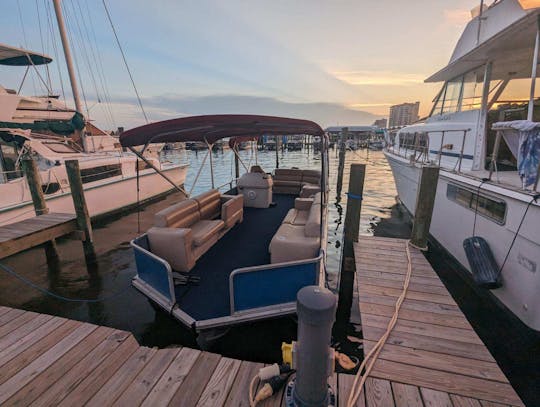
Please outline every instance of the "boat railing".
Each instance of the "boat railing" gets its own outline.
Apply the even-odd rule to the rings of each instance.
[[[430,130],[426,131],[400,134],[396,147],[395,139],[388,143],[387,150],[393,154],[408,159],[411,163],[430,164],[442,165],[442,158],[445,154],[444,150],[453,149],[453,144],[445,144],[448,133],[452,133],[455,138],[456,133],[461,136],[459,153],[455,153],[451,156],[456,158],[454,165],[451,169],[457,172],[461,172],[462,165],[465,154],[465,148],[468,135],[472,129],[469,128],[465,129],[439,130]],[[440,142],[437,150],[431,150],[432,143],[430,135],[435,133],[440,134]]]

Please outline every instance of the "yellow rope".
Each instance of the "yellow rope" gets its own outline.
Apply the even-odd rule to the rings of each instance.
[[[402,292],[395,305],[394,313],[390,321],[384,334],[365,357],[355,377],[347,403],[347,407],[353,407],[358,399],[363,389],[365,382],[371,371],[382,349],[394,327],[397,322],[399,311],[406,295],[412,273],[412,261],[409,246],[411,241],[407,240],[406,245],[406,251],[408,263],[407,273],[405,278]],[[365,372],[363,375],[362,373],[365,367]]]

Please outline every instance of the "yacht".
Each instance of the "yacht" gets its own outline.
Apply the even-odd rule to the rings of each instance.
[[[538,93],[535,83],[538,65],[540,1],[501,0],[477,9],[461,36],[447,66],[427,78],[425,82],[443,82],[427,119],[388,134],[384,151],[393,173],[400,201],[414,217],[419,178],[423,165],[437,165],[440,169],[430,232],[431,236],[466,269],[478,284],[477,269],[469,263],[468,243],[471,237],[483,238],[485,254],[490,260],[496,284],[488,285],[495,299],[530,328],[540,331],[540,201],[538,194],[538,178],[540,150],[540,115]]]
[[[123,151],[117,138],[98,129],[92,124],[86,121],[82,114],[65,106],[56,96],[25,96],[14,90],[0,86],[0,225],[5,225],[34,216],[33,206],[28,185],[21,170],[20,162],[24,155],[35,160],[40,173],[43,190],[49,210],[53,212],[74,213],[64,161],[72,159],[79,160],[84,188],[90,216],[104,215],[161,195],[184,183],[188,167],[185,162],[159,160],[161,145],[145,151],[144,161],[139,161],[135,154]],[[49,56],[18,48],[0,44],[0,66],[23,66],[28,70],[53,61]],[[163,172],[168,180],[159,175],[156,171]],[[133,188],[139,181],[139,193]]]

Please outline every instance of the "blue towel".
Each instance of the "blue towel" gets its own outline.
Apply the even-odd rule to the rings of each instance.
[[[540,128],[537,127],[529,131],[520,131],[518,162],[518,172],[522,180],[524,188],[532,187],[536,181],[536,180],[540,158]]]

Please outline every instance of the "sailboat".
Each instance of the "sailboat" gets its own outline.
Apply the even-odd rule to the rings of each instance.
[[[90,216],[94,217],[109,214],[170,192],[174,188],[184,183],[188,167],[187,163],[164,161],[159,159],[159,148],[146,151],[144,161],[140,161],[133,153],[123,151],[117,138],[98,129],[92,124],[87,122],[82,114],[68,48],[65,48],[67,65],[71,80],[76,109],[70,109],[55,96],[25,96],[14,90],[0,87],[0,226],[25,219],[34,215],[30,192],[20,165],[23,156],[30,156],[36,163],[41,176],[42,187],[49,210],[54,212],[73,213],[74,209],[64,164],[66,160],[78,159]],[[52,63],[52,58],[47,55],[7,45],[0,44],[0,65],[26,67],[27,72],[37,66]],[[64,47],[68,47],[62,16],[58,6],[57,15]]]
[[[540,331],[540,203],[538,192],[540,145],[538,98],[535,86],[540,38],[540,1],[500,0],[487,7],[482,4],[460,37],[448,65],[428,78],[426,82],[443,82],[428,118],[388,135],[384,152],[392,170],[401,203],[413,216],[416,205],[420,172],[423,165],[438,165],[440,169],[430,233],[434,239],[466,269],[477,284],[490,290],[495,299],[530,328]],[[479,277],[486,269],[493,280],[488,285]],[[475,250],[483,256],[475,259]]]

